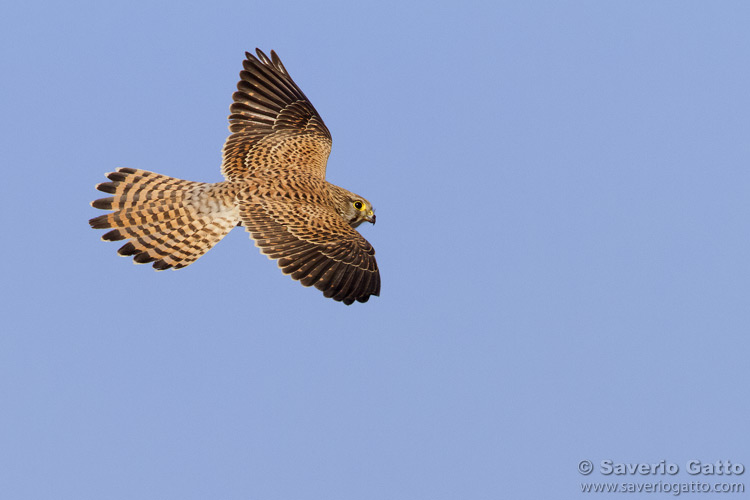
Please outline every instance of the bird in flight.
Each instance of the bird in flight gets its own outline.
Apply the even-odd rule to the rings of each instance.
[[[134,168],[120,168],[106,176],[110,181],[96,185],[98,190],[111,195],[91,202],[92,207],[112,211],[88,221],[93,229],[111,229],[101,237],[107,241],[128,240],[117,252],[122,256],[133,256],[134,263],[151,263],[156,270],[184,268],[195,261],[238,225],[244,226],[261,252],[277,262],[282,271],[305,286],[314,286],[326,296],[349,305],[355,301],[364,302],[380,293],[380,277],[373,246],[355,230],[363,222],[375,223],[376,219],[371,203],[364,198],[325,180],[326,166],[332,143],[330,133],[317,111],[295,83],[274,50],[268,56],[256,48],[257,56],[247,53],[230,109],[229,123],[230,135],[224,144],[222,170],[225,180],[217,183],[192,182]]]

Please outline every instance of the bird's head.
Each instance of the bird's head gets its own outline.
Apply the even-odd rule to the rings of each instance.
[[[369,222],[375,225],[376,219],[373,208],[370,202],[363,198],[353,194],[348,196],[343,208],[343,217],[354,229],[364,222]]]

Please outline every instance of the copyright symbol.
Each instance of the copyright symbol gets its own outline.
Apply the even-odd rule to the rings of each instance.
[[[591,461],[587,460],[582,460],[578,465],[578,469],[580,474],[585,475],[589,475],[593,470],[593,465]]]

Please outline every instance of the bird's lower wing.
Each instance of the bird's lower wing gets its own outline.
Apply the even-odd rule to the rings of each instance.
[[[296,203],[292,204],[278,201],[240,201],[240,214],[244,225],[263,254],[277,261],[282,271],[305,286],[314,286],[323,292],[325,296],[349,305],[355,301],[366,302],[371,295],[379,296],[380,278],[373,247],[355,230],[348,225],[330,208]]]

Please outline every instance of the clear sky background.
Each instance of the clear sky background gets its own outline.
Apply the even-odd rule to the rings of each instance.
[[[581,498],[580,481],[612,480],[598,471],[601,460],[635,463],[674,462],[682,468],[678,476],[617,477],[619,481],[699,480],[683,471],[688,460],[741,462],[750,470],[750,140],[750,5],[746,2],[641,1],[505,2],[290,2],[7,2],[0,9],[2,80],[0,215],[2,226],[0,312],[0,499],[523,499]],[[246,49],[275,49],[335,137],[327,178],[373,201],[379,222],[360,231],[375,246],[382,276],[382,296],[348,308],[288,279],[237,229],[188,269],[158,273],[116,255],[117,244],[102,242],[86,221],[100,212],[89,206],[105,173],[123,165],[199,181],[218,181],[229,106]],[[588,458],[597,468],[589,477],[578,473],[578,463]],[[739,477],[750,489],[750,471]]]

